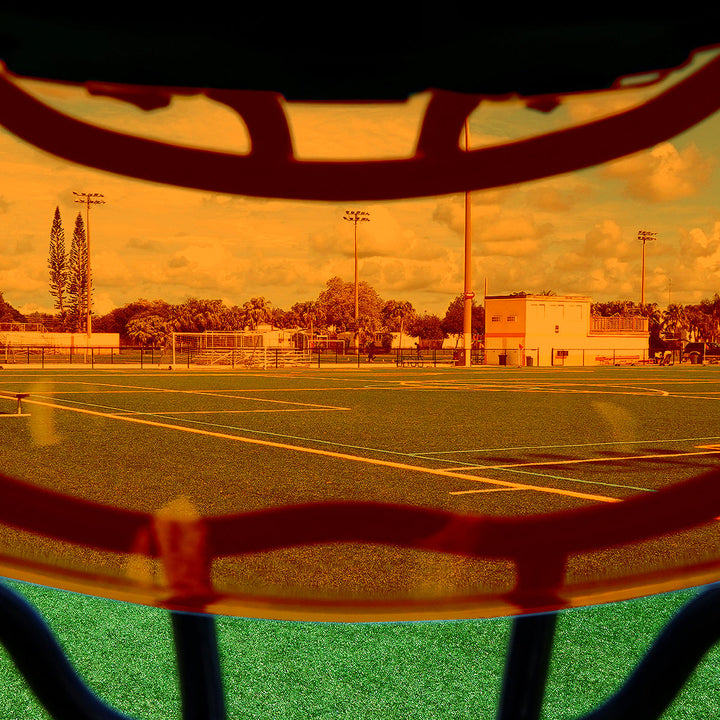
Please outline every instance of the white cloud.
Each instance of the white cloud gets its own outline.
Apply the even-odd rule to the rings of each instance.
[[[667,142],[656,146],[652,150],[632,155],[607,165],[603,174],[608,178],[622,180],[625,184],[625,191],[631,197],[657,203],[677,200],[694,196],[706,186],[711,177],[715,159],[702,154],[695,144],[691,144],[680,151],[671,143]]]

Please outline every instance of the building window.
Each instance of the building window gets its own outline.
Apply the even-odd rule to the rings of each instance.
[[[501,316],[497,315],[493,315],[491,319],[492,322],[500,322],[501,320]]]
[[[509,322],[514,322],[517,320],[517,316],[515,315],[510,315],[505,319]]]

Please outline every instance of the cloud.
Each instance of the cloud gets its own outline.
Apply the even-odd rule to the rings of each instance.
[[[607,165],[603,173],[606,178],[622,180],[625,184],[625,192],[631,197],[657,203],[677,200],[694,196],[709,182],[715,162],[715,158],[703,156],[695,144],[690,144],[680,152],[672,143],[667,142],[656,146],[649,152],[637,153]]]
[[[633,251],[629,242],[623,237],[623,233],[618,223],[612,220],[606,220],[597,224],[586,235],[583,247],[583,254],[592,257],[626,258],[631,255]]]
[[[565,213],[571,210],[588,197],[591,191],[587,184],[576,183],[569,187],[559,187],[548,182],[539,184],[534,184],[526,194],[526,200],[529,207],[540,212],[557,213]]]
[[[150,252],[159,251],[162,247],[162,245],[156,241],[146,238],[133,237],[125,242],[125,247],[131,250],[149,251]]]

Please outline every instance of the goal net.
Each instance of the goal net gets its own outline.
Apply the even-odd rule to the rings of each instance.
[[[308,349],[288,338],[278,337],[272,333],[245,331],[207,331],[203,332],[175,332],[172,337],[172,365],[189,366],[213,365],[218,366],[267,368],[306,365],[310,363],[310,354]]]

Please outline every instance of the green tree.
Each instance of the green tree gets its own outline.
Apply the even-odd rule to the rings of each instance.
[[[327,281],[325,290],[320,293],[318,301],[324,312],[327,325],[335,327],[340,332],[357,329],[354,316],[355,310],[355,297],[354,282],[345,282],[340,278],[336,276]],[[382,300],[374,289],[368,283],[361,281],[358,285],[358,315],[372,318],[375,322],[380,323],[383,304]]]
[[[71,329],[76,332],[85,328],[87,315],[88,265],[88,255],[87,240],[82,215],[78,213],[72,238],[68,271],[68,317]]]
[[[26,317],[9,303],[6,302],[2,292],[0,292],[0,322],[7,323],[17,322],[22,323],[26,322]]]
[[[244,303],[243,308],[246,327],[254,331],[259,324],[269,321],[271,316],[271,304],[262,296],[260,297],[254,297]]]
[[[66,313],[66,308],[65,304],[69,271],[64,231],[62,225],[59,207],[56,207],[50,233],[49,254],[48,261],[50,281],[50,293],[55,299],[54,307],[58,312],[60,320],[64,322]]]
[[[458,295],[449,305],[445,315],[441,322],[442,330],[448,335],[461,335],[464,331],[464,296]],[[485,313],[484,306],[478,304],[473,298],[471,309],[471,331],[473,335],[484,334],[485,326]]]
[[[325,311],[323,306],[317,301],[310,301],[295,303],[291,308],[291,312],[295,319],[297,324],[302,326],[308,328],[311,339],[315,331],[325,320]]]
[[[671,338],[684,339],[687,333],[687,319],[684,306],[677,304],[670,304],[662,315],[662,332],[666,337]]]
[[[624,316],[637,315],[640,311],[640,306],[629,300],[612,300],[614,301],[592,303],[591,308],[591,314],[595,316],[610,317],[617,315]]]
[[[114,309],[108,313],[94,320],[94,328],[97,332],[118,333],[122,341],[132,341],[127,331],[128,324],[133,318],[145,315],[157,315],[167,321],[171,321],[172,306],[166,302],[161,300],[149,301],[142,298],[119,308]]]
[[[171,323],[168,319],[156,314],[146,314],[133,317],[128,323],[126,327],[126,332],[129,339],[136,344],[144,346],[161,347],[165,347],[169,345],[172,329]]]
[[[416,336],[425,341],[440,341],[448,336],[443,329],[442,321],[437,315],[425,313],[421,316],[416,317],[409,329],[410,334]]]
[[[411,325],[417,318],[416,313],[412,305],[409,301],[402,301],[390,300],[384,303],[381,313],[383,321],[384,328],[389,331],[399,331],[400,335],[399,349],[402,350],[402,343],[403,335]]]
[[[223,329],[223,322],[227,309],[221,300],[214,300],[189,298],[180,305],[173,306],[171,311],[173,330],[180,332],[202,332]]]

